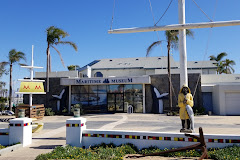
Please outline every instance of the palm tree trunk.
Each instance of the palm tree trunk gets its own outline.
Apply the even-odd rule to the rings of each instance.
[[[10,77],[9,90],[9,110],[12,111],[12,64],[10,64]]]
[[[50,47],[48,43],[47,52],[46,50],[47,54],[47,61],[46,74],[46,89],[47,91],[45,92],[49,92],[49,47]]]
[[[168,70],[169,84],[169,103],[170,111],[172,111],[172,94],[171,87],[172,85],[171,80],[171,76],[170,61],[170,44],[171,44],[169,40],[168,42],[168,46],[167,44],[168,52]]]

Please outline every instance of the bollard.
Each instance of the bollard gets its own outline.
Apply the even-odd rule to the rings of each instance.
[[[127,112],[128,114],[133,113],[133,107],[134,106],[130,105],[129,104]]]
[[[30,118],[17,118],[9,121],[9,144],[12,145],[20,142],[23,146],[23,147],[28,145],[32,143],[32,119]]]
[[[19,109],[18,114],[18,118],[24,118],[25,116],[25,109]]]
[[[66,120],[66,144],[68,144],[72,146],[81,147],[82,147],[82,133],[84,129],[85,131],[86,127],[86,118],[78,117],[80,118],[71,118]]]

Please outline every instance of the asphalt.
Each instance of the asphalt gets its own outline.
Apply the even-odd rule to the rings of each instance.
[[[169,116],[157,114],[136,114],[119,113],[115,114],[92,114],[81,116],[87,118],[87,129],[95,129],[118,130],[144,131],[165,132],[171,132],[175,133],[180,131],[181,125],[180,120],[178,116]],[[38,133],[33,133],[33,139],[32,144],[26,147],[22,148],[10,153],[5,154],[0,157],[0,160],[33,160],[40,154],[51,152],[56,146],[61,146],[66,144],[66,129],[65,125],[66,119],[73,118],[69,116],[46,116],[41,120],[37,122],[44,122],[44,129]],[[202,127],[204,134],[240,134],[240,116],[195,116],[195,124],[196,132],[198,132],[198,127]],[[8,124],[7,122],[0,122],[0,128],[7,128]],[[156,159],[153,157],[145,158],[143,159]],[[1,118],[7,118],[6,117],[0,117]]]

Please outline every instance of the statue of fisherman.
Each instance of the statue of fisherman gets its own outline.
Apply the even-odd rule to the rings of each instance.
[[[192,95],[189,87],[185,85],[184,84],[180,90],[178,97],[178,105],[180,108],[179,113],[182,125],[182,130],[181,128],[180,132],[185,132],[190,133],[194,132],[194,114],[192,108],[194,104],[193,100],[193,96]]]

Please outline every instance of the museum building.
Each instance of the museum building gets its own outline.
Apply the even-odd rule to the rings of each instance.
[[[173,94],[172,98],[173,104],[172,108],[169,108],[168,93],[168,88],[167,57],[141,57],[137,58],[125,58],[107,59],[95,60],[76,71],[50,72],[50,91],[47,95],[47,101],[45,100],[43,95],[39,95],[37,99],[33,97],[33,103],[44,103],[46,107],[50,107],[59,112],[65,108],[69,110],[75,104],[81,104],[87,112],[97,112],[101,113],[116,112],[127,112],[129,106],[133,106],[133,113],[162,113],[171,110],[178,110],[177,103],[177,96],[180,89],[179,62],[174,61],[173,57],[170,57],[171,61],[171,69]],[[216,67],[213,61],[188,61],[188,68],[189,86],[194,94],[194,107],[203,107],[203,102],[201,88],[201,75],[212,74],[216,74]],[[47,73],[43,72],[35,72],[35,78],[41,79],[45,79]],[[53,95],[61,95],[61,99],[55,99]],[[60,106],[57,106],[57,101],[60,101]],[[27,102],[27,97],[25,97],[23,101]]]

